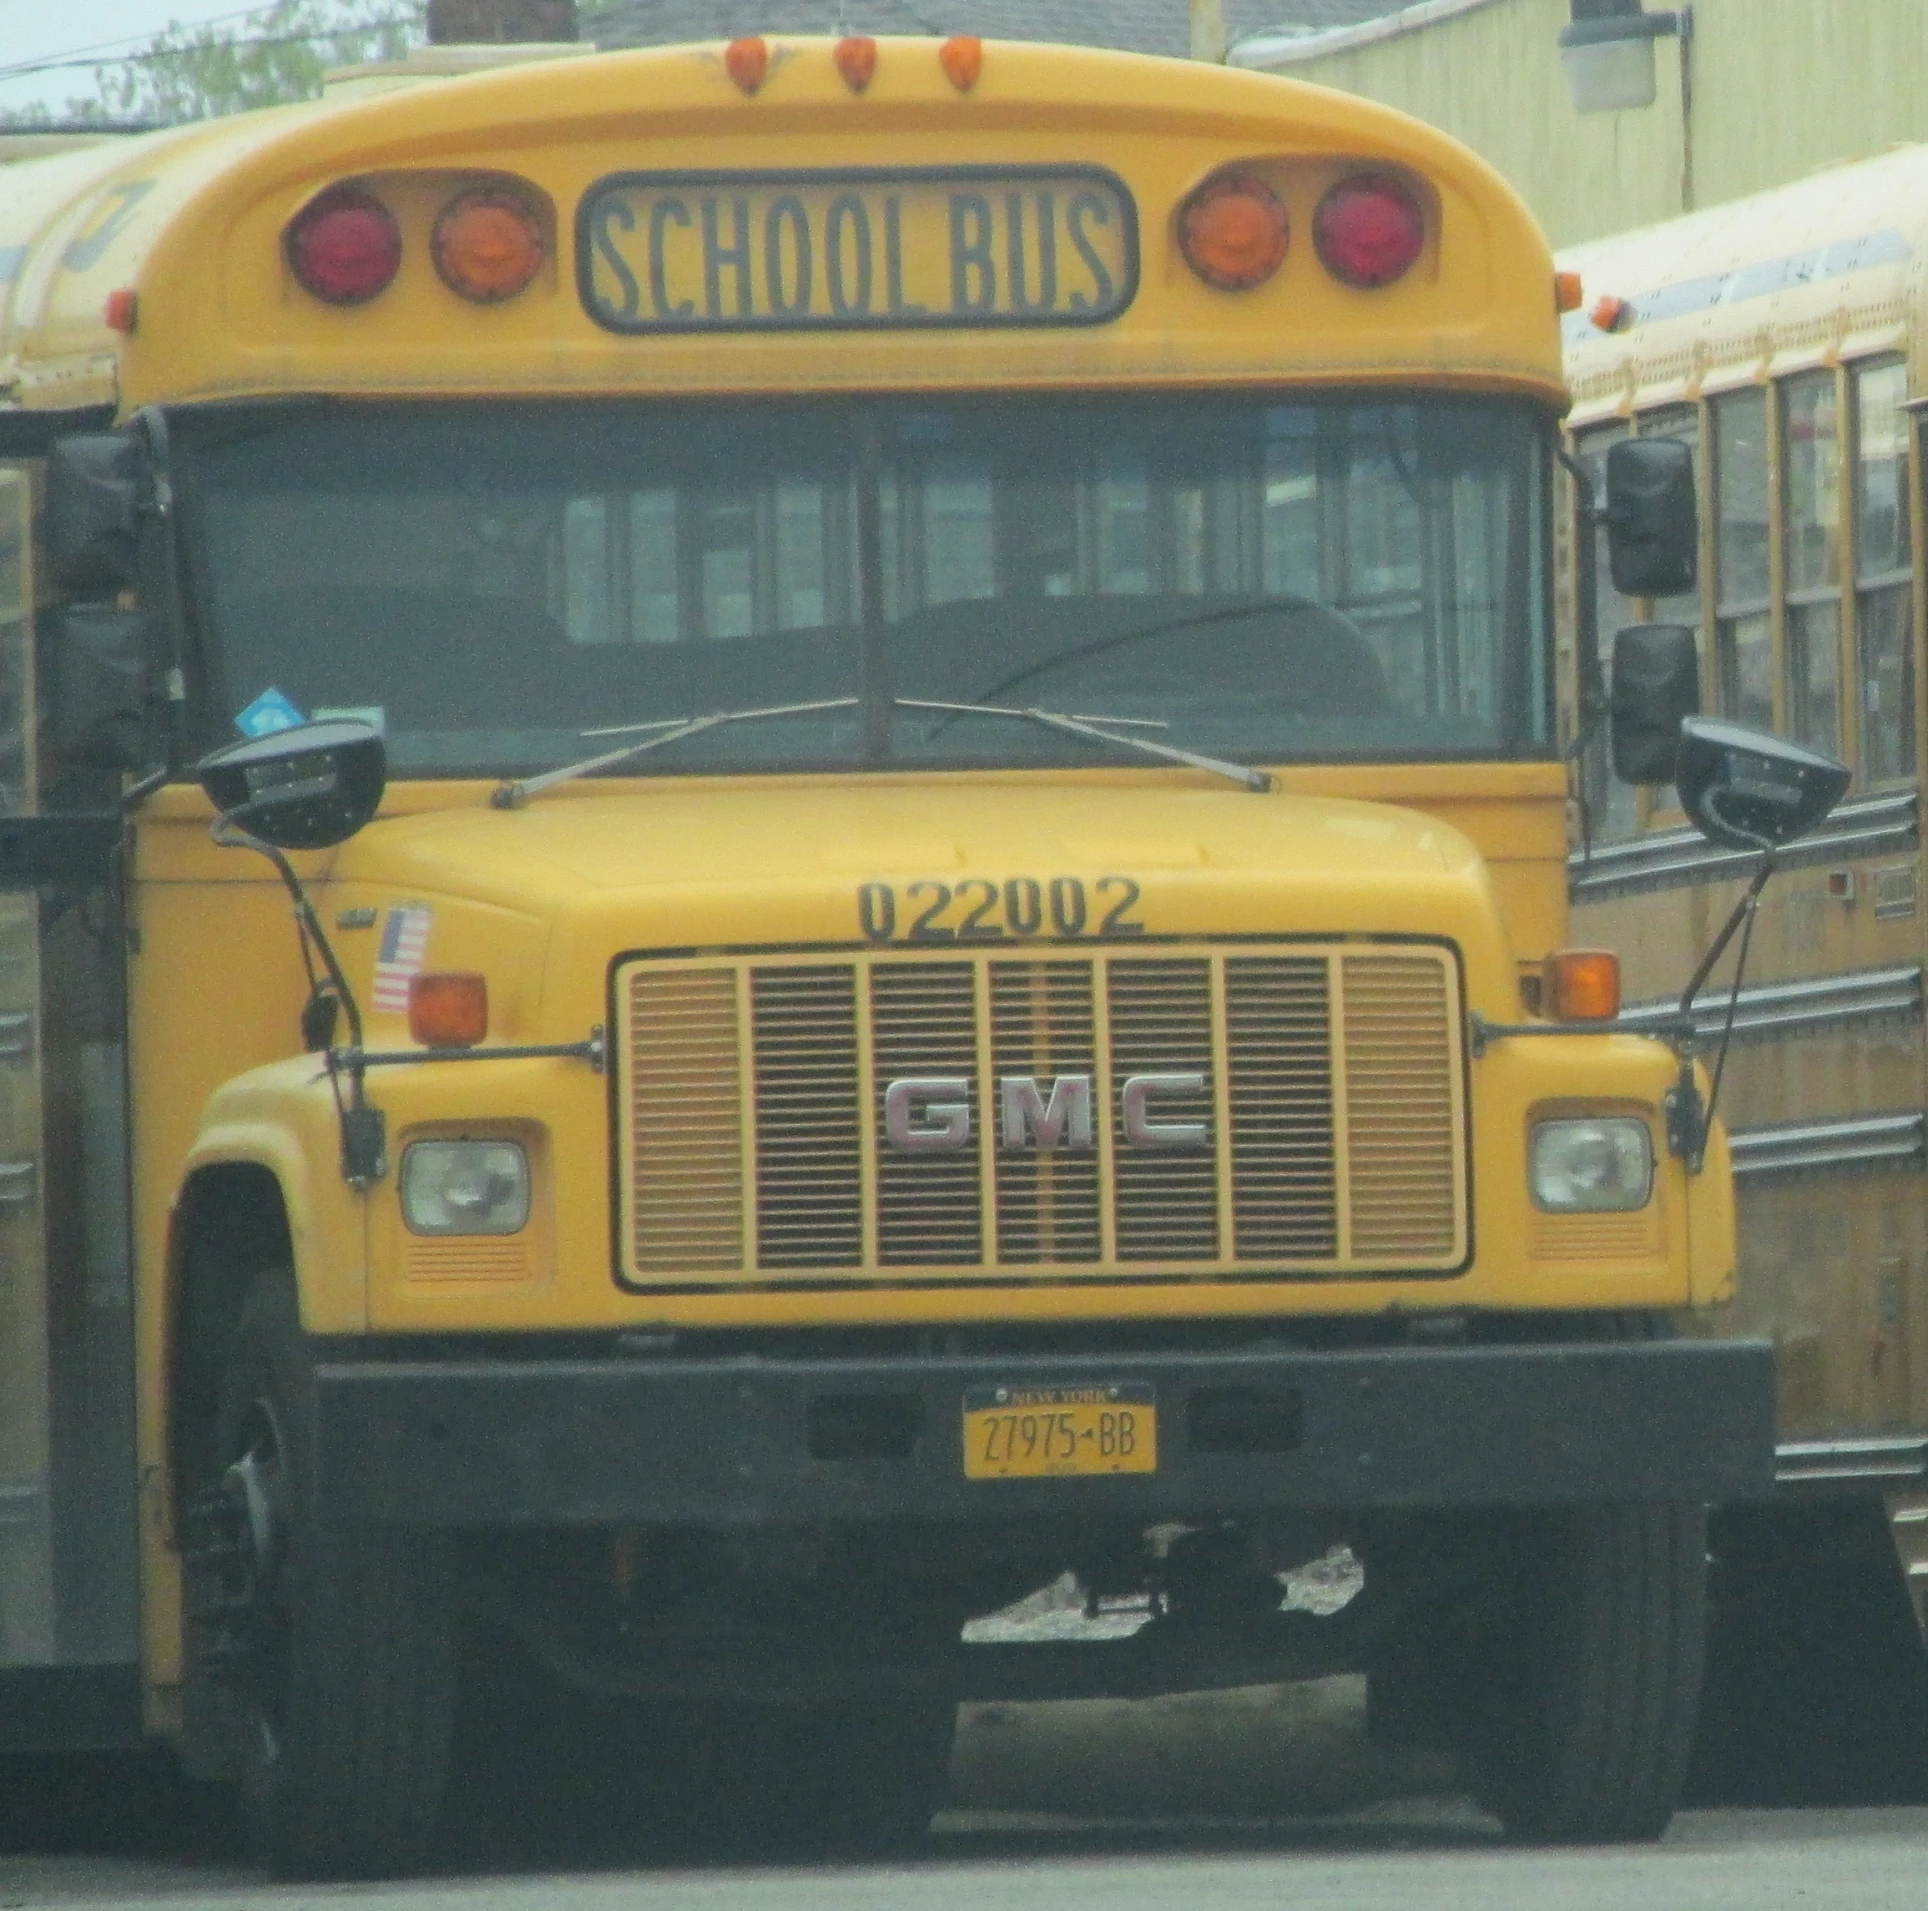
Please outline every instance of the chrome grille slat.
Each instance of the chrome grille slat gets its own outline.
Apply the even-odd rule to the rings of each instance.
[[[641,1286],[680,1280],[924,1277],[1039,1279],[1109,1263],[1139,1276],[1374,1278],[1454,1270],[1465,1256],[1468,1197],[1456,965],[1443,947],[1333,944],[917,951],[889,949],[847,957],[639,958],[618,973],[624,1272]],[[1015,1075],[1044,1097],[1062,1077],[1090,1080],[1094,1147],[1000,1146],[998,1081]],[[902,1152],[885,1145],[885,1088],[905,1076],[964,1082],[973,1137],[958,1151]],[[1124,1131],[1120,1090],[1132,1075],[1198,1075],[1200,1093],[1159,1089],[1149,1108],[1154,1123],[1204,1123],[1205,1146],[1132,1146]]]

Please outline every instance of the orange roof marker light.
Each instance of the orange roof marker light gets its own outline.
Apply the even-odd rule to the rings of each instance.
[[[941,68],[952,85],[961,93],[968,93],[975,87],[981,74],[983,62],[983,44],[976,35],[956,35],[944,41],[939,50],[938,57]]]
[[[837,43],[833,55],[834,62],[842,78],[852,92],[861,94],[866,90],[875,74],[878,58],[878,43],[870,36],[846,36]]]
[[[1589,314],[1590,323],[1598,330],[1607,333],[1616,333],[1627,328],[1632,323],[1633,309],[1629,302],[1609,294],[1596,301]]]
[[[136,329],[138,314],[138,294],[132,287],[122,287],[109,292],[103,304],[102,319],[107,328],[124,335],[131,335]]]
[[[1565,270],[1555,272],[1554,283],[1556,313],[1564,315],[1578,309],[1583,301],[1583,283],[1580,273]]]
[[[489,1016],[486,976],[476,972],[426,972],[409,979],[408,1017],[411,1037],[423,1046],[439,1049],[463,1049],[478,1046],[487,1036]]]
[[[1398,281],[1415,265],[1425,245],[1425,218],[1412,191],[1400,180],[1386,173],[1362,173],[1342,180],[1326,191],[1313,216],[1313,238],[1316,251],[1330,273],[1344,284],[1361,290],[1378,289]]]
[[[1621,998],[1620,961],[1615,951],[1572,948],[1552,951],[1544,959],[1542,1000],[1544,1012],[1558,1021],[1609,1021],[1618,1016]]]
[[[1289,246],[1289,219],[1284,205],[1264,181],[1248,173],[1232,172],[1211,177],[1182,203],[1178,215],[1179,249],[1196,275],[1212,288],[1225,291],[1248,291],[1268,281],[1281,266]]]
[[[522,196],[499,187],[467,190],[449,202],[437,219],[430,247],[437,272],[452,291],[478,304],[503,302],[524,291],[542,268],[547,251],[541,220]]]
[[[331,188],[312,201],[293,219],[284,236],[285,253],[292,273],[305,290],[326,303],[347,307],[367,303],[387,288],[398,272],[402,253],[401,231],[391,212],[368,190],[353,185]]]
[[[723,64],[730,79],[745,95],[754,96],[762,86],[770,68],[770,50],[768,42],[760,36],[749,36],[731,41],[723,53]]]

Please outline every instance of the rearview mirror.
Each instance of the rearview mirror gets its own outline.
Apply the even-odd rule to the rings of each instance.
[[[1776,848],[1801,837],[1826,817],[1846,791],[1852,776],[1846,764],[1788,740],[1718,719],[1690,717],[1681,724],[1675,778],[1684,812],[1706,838],[1722,846],[1740,849]]]
[[[1605,522],[1608,530],[1610,570],[1615,590],[1627,597],[1668,597],[1682,594],[1694,588],[1698,543],[1697,510],[1691,449],[1682,441],[1668,436],[1621,440],[1607,453]]]
[[[371,725],[351,720],[332,720],[301,725],[230,745],[204,758],[195,772],[214,807],[260,839],[282,850],[328,848],[350,838],[377,814],[385,787],[385,751],[380,734]]]
[[[136,486],[137,449],[129,438],[116,434],[96,434],[56,439],[49,449],[42,531],[56,588],[71,596],[110,597],[135,585],[138,574],[139,513]]]
[[[1682,720],[1699,713],[1699,672],[1694,630],[1684,625],[1648,624],[1625,627],[1617,633],[1613,647],[1610,693],[1610,728],[1613,771],[1626,783],[1655,785],[1673,782]]]

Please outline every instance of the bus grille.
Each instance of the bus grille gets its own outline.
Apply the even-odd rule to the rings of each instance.
[[[623,1277],[641,1286],[869,1280],[1185,1275],[1317,1277],[1452,1272],[1467,1258],[1467,1172],[1456,964],[1444,948],[1211,945],[1122,953],[1003,952],[633,960],[618,971],[620,1222]],[[943,1084],[968,1113],[967,1141],[947,1149],[902,1150],[887,1141],[886,1090],[903,1081]],[[1090,1146],[1039,1146],[1040,1107],[1065,1080],[1092,1110]],[[1125,1083],[1153,1076],[1158,1134],[1189,1133],[1192,1145],[1134,1144],[1122,1114]],[[1005,1137],[1007,1081],[1030,1085],[1032,1121]]]

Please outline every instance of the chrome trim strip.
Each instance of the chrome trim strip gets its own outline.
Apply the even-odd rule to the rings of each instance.
[[[1750,987],[1740,990],[1733,1023],[1735,1035],[1775,1033],[1897,1014],[1920,1015],[1923,1009],[1923,967],[1917,964],[1886,969],[1851,972]],[[1724,1026],[1732,991],[1704,995],[1695,1003],[1694,1018],[1699,1036],[1716,1039]],[[1664,1022],[1677,1012],[1673,999],[1633,1003],[1621,1011],[1620,1024],[1638,1030]]]
[[[1908,1435],[1783,1443],[1776,1449],[1776,1479],[1780,1484],[1802,1484],[1843,1481],[1912,1480],[1928,1475],[1928,1436]]]
[[[1757,859],[1754,852],[1723,849],[1710,844],[1690,825],[1594,847],[1590,861],[1575,854],[1569,857],[1569,894],[1577,900],[1634,888],[1662,887],[1734,877],[1749,871]],[[1911,788],[1871,796],[1840,806],[1822,826],[1783,855],[1783,865],[1861,857],[1916,847],[1919,839],[1918,793]]]
[[[1783,1124],[1731,1133],[1732,1168],[1736,1177],[1770,1174],[1809,1168],[1855,1166],[1873,1162],[1919,1162],[1923,1159],[1926,1123],[1920,1110],[1901,1113],[1815,1122]]]

